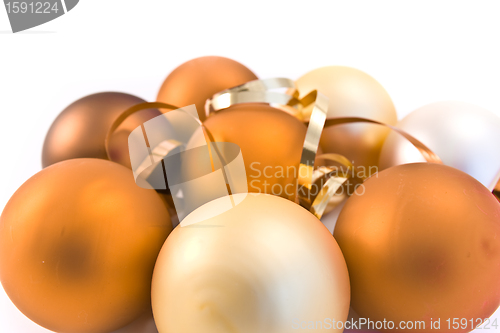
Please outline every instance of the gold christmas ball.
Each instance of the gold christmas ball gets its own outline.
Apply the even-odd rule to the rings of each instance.
[[[427,163],[399,165],[385,170],[367,180],[347,202],[339,217],[334,234],[345,257],[349,272],[352,289],[352,308],[363,318],[368,318],[373,321],[392,321],[396,326],[379,330],[383,332],[403,332],[398,330],[400,322],[424,322],[423,326],[413,327],[414,332],[468,332],[473,330],[479,318],[483,320],[493,314],[500,304],[500,204],[486,187],[470,176],[459,170],[443,165]],[[455,318],[469,320],[467,327],[456,328],[446,320]],[[470,326],[473,318],[474,327]]]
[[[219,198],[199,207],[182,221],[187,225],[175,229],[164,244],[157,261],[153,275],[152,294],[153,313],[159,333],[190,332],[217,333],[252,333],[259,332],[290,333],[294,326],[308,325],[312,322],[327,321],[319,331],[342,332],[342,329],[327,329],[332,320],[345,321],[348,315],[350,294],[348,274],[343,257],[333,237],[317,218],[301,207],[283,198],[264,194],[235,194],[233,200],[240,203],[231,209],[225,210],[226,198]],[[190,220],[213,214],[222,210],[222,214],[191,225]],[[240,197],[246,195],[242,202]]]
[[[74,159],[55,164],[42,170],[23,184],[15,193],[7,204],[0,218],[0,281],[11,300],[27,317],[43,327],[62,333],[107,333],[129,324],[150,308],[150,296],[151,280],[155,261],[163,243],[172,228],[167,210],[156,192],[138,187],[135,183],[130,170],[113,162],[97,159]]]
[[[258,79],[256,75],[246,67],[238,62],[224,57],[214,56],[205,56],[196,58],[182,64],[171,72],[165,80],[158,93],[157,100],[163,102],[183,107],[188,105],[195,104],[197,109],[200,120],[206,119],[204,108],[206,100],[218,92],[251,81]]]
[[[231,142],[237,144],[241,149],[245,165],[249,191],[255,193],[267,193],[291,199],[295,196],[295,188],[299,165],[307,128],[301,121],[289,114],[265,104],[248,103],[235,105],[211,115],[203,124],[215,142]],[[199,135],[194,141],[204,140],[203,135]]]
[[[379,121],[391,125],[395,125],[397,121],[397,115],[392,100],[384,88],[374,78],[363,72],[354,68],[339,66],[329,66],[316,69],[302,76],[295,82],[302,96],[316,89],[329,98],[328,113],[327,118],[352,117],[361,117]],[[337,153],[345,156],[357,166],[364,167],[367,174],[375,171],[376,167],[370,172],[370,167],[378,166],[379,155],[385,139],[389,132],[387,128],[373,124],[343,124],[324,128],[320,143],[323,153]]]
[[[77,158],[91,158],[108,159],[105,147],[105,138],[113,122],[127,109],[137,104],[146,102],[140,98],[128,94],[115,92],[106,92],[90,95],[82,98],[73,103],[60,113],[49,129],[44,142],[42,156],[42,166],[45,167],[61,161]],[[131,131],[145,122],[161,114],[159,110],[152,109],[139,111],[126,119],[116,130],[109,143],[111,159],[131,169],[128,148],[128,137]]]

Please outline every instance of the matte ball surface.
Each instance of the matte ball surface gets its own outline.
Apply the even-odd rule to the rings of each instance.
[[[256,75],[246,67],[238,62],[224,57],[214,56],[206,56],[193,59],[180,65],[169,74],[161,87],[156,100],[167,103],[182,107],[193,104],[195,104],[201,121],[206,118],[204,108],[206,100],[221,91],[251,81],[258,79]]]
[[[212,333],[252,333],[259,332],[290,333],[295,322],[323,321],[326,317],[345,322],[349,308],[349,283],[347,269],[339,248],[333,237],[317,218],[301,207],[285,199],[265,194],[248,194],[241,203],[221,214],[201,222],[176,228],[164,244],[155,267],[152,289],[153,312],[159,333],[195,332]],[[189,224],[191,218],[199,218],[225,207],[225,198],[219,198],[202,206],[186,217],[183,223]],[[343,331],[324,328],[317,331],[339,332]]]
[[[402,321],[424,321],[426,329],[416,330],[422,332],[430,332],[430,320],[441,320],[441,329],[431,329],[438,332],[467,332],[473,329],[448,329],[447,318],[485,319],[492,315],[500,303],[500,204],[488,190],[475,179],[459,170],[444,165],[425,163],[416,163],[392,167],[367,180],[364,185],[364,192],[361,188],[347,202],[339,217],[334,235],[345,257],[349,271],[352,290],[352,308],[363,318],[369,318],[374,321],[394,321],[397,325]],[[381,330],[387,332],[397,330]]]
[[[392,100],[384,88],[374,78],[359,70],[353,68],[340,66],[328,66],[326,67],[318,68],[304,75],[297,80],[296,84],[302,96],[316,89],[329,98],[328,113],[328,118],[351,117],[361,117],[379,121],[391,125],[395,125],[397,121],[397,115]],[[324,153],[337,153],[345,156],[356,165],[365,167],[368,173],[370,166],[378,166],[379,155],[384,141],[389,132],[387,128],[372,124],[344,124],[329,127],[324,130],[321,139],[320,145]]]
[[[164,241],[172,228],[169,216],[163,203],[155,191],[140,188],[135,184],[130,170],[113,162],[97,159],[74,159],[58,163],[42,170],[23,184],[15,193],[6,206],[0,218],[0,280],[11,300],[24,314],[39,325],[60,333],[107,333],[126,325],[150,309],[150,290],[154,263]]]
[[[295,194],[295,187],[303,144],[307,130],[306,126],[297,119],[285,112],[264,104],[239,104],[211,115],[203,124],[213,137],[214,142],[231,142],[237,144],[241,149],[246,169],[249,192],[274,194],[289,199],[293,198]],[[197,139],[205,139],[201,136]]]
[[[52,124],[45,138],[42,155],[42,166],[45,167],[61,161],[76,158],[93,158],[108,159],[105,148],[105,138],[112,124],[121,113],[134,105],[145,102],[143,99],[128,94],[115,92],[105,92],[87,96],[76,101],[63,110]],[[117,129],[109,141],[111,160],[131,168],[128,148],[128,137],[131,131],[145,122],[161,114],[157,109],[139,111],[126,119]]]

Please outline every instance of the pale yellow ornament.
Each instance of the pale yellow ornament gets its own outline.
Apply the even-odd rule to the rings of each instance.
[[[227,202],[227,197],[216,199],[200,207],[185,218],[180,227],[176,228],[164,244],[155,267],[152,288],[153,312],[159,333],[197,332],[210,333],[250,333],[261,332],[284,333],[292,332],[294,327],[307,327],[313,323],[318,328],[314,331],[342,332],[342,329],[331,329],[332,321],[345,321],[349,312],[350,288],[346,264],[337,243],[325,227],[309,212],[292,202],[282,198],[265,194],[244,194],[233,195],[232,199],[239,203],[232,209],[227,210],[223,207]],[[190,220],[199,221],[200,217],[213,215],[213,211],[222,213],[206,220],[192,224]],[[320,329],[318,322],[323,322]]]
[[[339,66],[328,66],[313,70],[302,76],[296,81],[296,85],[302,97],[311,91],[316,89],[329,98],[328,113],[327,118],[352,117],[360,117],[379,121],[391,125],[395,125],[397,121],[397,114],[391,98],[383,87],[374,78],[363,72],[354,68]],[[364,166],[369,173],[369,167],[378,166],[378,160],[381,148],[390,130],[381,126],[372,124],[343,124],[326,128],[323,132],[320,144],[323,153],[337,153],[345,156],[357,166]]]

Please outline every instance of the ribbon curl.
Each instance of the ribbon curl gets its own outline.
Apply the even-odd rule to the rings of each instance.
[[[339,171],[335,168],[329,167],[320,167],[315,169],[315,161],[319,146],[320,138],[324,128],[341,124],[358,123],[370,123],[389,128],[401,135],[416,147],[428,162],[443,164],[439,157],[420,141],[407,133],[393,126],[373,120],[359,117],[346,117],[326,119],[329,99],[316,90],[310,92],[304,97],[299,99],[300,94],[292,80],[284,78],[273,78],[275,79],[258,80],[252,81],[236,87],[228,89],[216,94],[206,102],[205,108],[207,115],[240,103],[266,103],[293,115],[308,125],[300,162],[297,184],[298,188],[296,202],[320,219],[326,210],[330,210],[341,203],[345,195],[338,199],[335,194],[348,180],[353,178],[350,171],[356,168],[344,156],[336,154],[325,154],[318,157],[339,163],[347,168],[347,172]],[[276,89],[286,89],[285,93],[272,91]]]
[[[346,198],[346,194],[337,192],[349,179],[362,183],[367,177],[355,175],[356,167],[344,156],[337,154],[325,154],[317,156],[322,132],[325,128],[342,124],[357,123],[368,123],[386,127],[400,134],[416,147],[427,161],[433,163],[442,163],[439,157],[420,141],[402,130],[390,125],[370,119],[355,117],[327,118],[328,98],[315,89],[302,98],[293,81],[286,78],[274,78],[270,79],[250,81],[242,85],[219,92],[206,101],[205,112],[207,116],[220,110],[242,103],[265,103],[290,114],[307,124],[307,130],[300,160],[295,201],[320,219],[327,210],[332,209],[338,205]],[[149,152],[142,162],[132,167],[136,181],[146,180],[161,162],[165,180],[166,176],[163,158],[180,147],[184,144],[175,140],[164,140],[152,147],[146,142]],[[180,108],[169,104],[157,102],[139,104],[124,111],[114,122],[108,132],[105,141],[106,152],[110,157],[109,143],[111,137],[123,121],[136,112],[149,108],[164,109],[166,113]],[[337,163],[347,169],[339,171],[337,167],[315,166],[316,158]],[[213,140],[200,121],[194,117],[198,124],[202,129],[207,143]],[[168,183],[164,188],[168,191]]]

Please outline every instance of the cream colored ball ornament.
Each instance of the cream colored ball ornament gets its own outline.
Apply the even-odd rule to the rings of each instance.
[[[193,332],[208,333],[251,333],[260,332],[287,333],[292,331],[292,325],[307,325],[311,322],[325,322],[326,318],[342,321],[347,320],[350,298],[350,290],[347,268],[341,252],[333,237],[317,218],[303,208],[288,200],[267,194],[235,194],[233,199],[241,203],[217,216],[192,224],[189,219],[199,220],[200,216],[211,215],[213,211],[218,211],[226,198],[220,198],[203,205],[184,219],[187,226],[176,228],[164,245],[158,258],[154,273],[152,288],[153,311],[159,333]],[[317,331],[342,332],[342,329],[329,329],[327,324]]]
[[[181,224],[164,244],[155,266],[152,284],[152,305],[154,317],[159,333],[220,333],[291,332],[293,325],[305,326],[320,321],[325,322],[322,331],[343,331],[328,326],[333,320],[344,322],[347,318],[350,300],[350,287],[347,267],[340,249],[331,233],[312,213],[291,201],[274,195],[249,193],[244,160],[240,146],[229,142],[202,142],[194,146],[189,144],[194,134],[199,132],[200,124],[194,108],[186,107],[155,118],[132,132],[129,139],[131,163],[138,184],[159,188],[167,186],[164,178],[151,176],[149,171],[161,161]],[[153,152],[148,159],[148,151]]]
[[[327,118],[352,117],[360,117],[378,121],[394,126],[397,122],[397,114],[393,103],[389,95],[382,85],[369,75],[355,68],[340,66],[328,66],[315,69],[305,74],[296,81],[296,86],[303,97],[311,91],[317,90],[329,98]],[[323,129],[320,144],[323,153],[335,153],[345,156],[357,166],[365,167],[368,172],[371,167],[378,166],[378,161],[381,148],[390,130],[381,126],[370,124],[343,124]]]
[[[500,136],[500,117],[480,107],[468,103],[451,101],[445,101],[426,105],[412,112],[400,121],[397,126],[423,143],[439,156],[444,164],[454,167],[474,177],[489,189],[493,190],[500,176],[500,156],[499,152]],[[425,161],[419,151],[407,141],[396,133],[391,133],[384,144],[380,157],[380,168],[382,169],[401,164]]]

